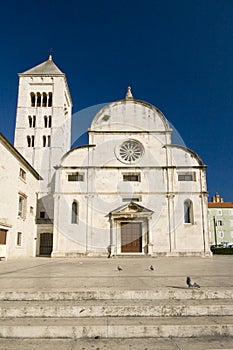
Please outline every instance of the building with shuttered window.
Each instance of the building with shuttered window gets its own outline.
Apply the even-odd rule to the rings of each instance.
[[[221,244],[226,245],[224,246],[233,244],[233,202],[224,202],[223,197],[222,199],[218,193],[212,199],[212,201],[208,203],[209,220],[210,238],[210,245],[217,245]]]

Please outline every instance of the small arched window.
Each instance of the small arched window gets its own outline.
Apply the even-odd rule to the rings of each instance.
[[[27,141],[28,147],[34,147],[34,136],[27,136]]]
[[[48,107],[51,107],[52,105],[52,92],[49,92],[48,97]]]
[[[27,143],[28,147],[31,147],[31,137],[29,136],[27,136]]]
[[[35,107],[35,94],[33,92],[30,94],[31,100],[31,107]]]
[[[75,201],[73,201],[72,206],[72,212],[71,223],[73,224],[77,224],[78,222],[78,203]]]
[[[46,116],[44,116],[44,127],[47,128],[48,126],[48,117]]]
[[[184,223],[187,223],[192,224],[193,222],[193,205],[191,200],[186,200],[184,203]]]
[[[43,147],[46,147],[46,136],[43,136]]]
[[[52,119],[51,114],[48,118],[48,127],[51,128],[52,126]]]
[[[32,121],[32,117],[30,116],[28,116],[29,127],[31,128],[33,124]]]
[[[47,95],[44,91],[43,93],[42,104],[43,107],[46,107],[47,105]]]
[[[41,107],[41,95],[38,91],[37,96],[37,107]]]

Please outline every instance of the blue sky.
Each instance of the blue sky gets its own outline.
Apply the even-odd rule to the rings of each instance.
[[[208,191],[211,197],[216,191],[227,201],[233,201],[233,66],[232,62],[233,52],[233,0],[124,0],[68,1],[42,0],[38,2],[23,1],[2,2],[0,16],[0,35],[1,45],[0,68],[1,73],[0,86],[0,131],[13,143],[18,81],[17,73],[22,72],[48,59],[49,49],[52,48],[54,61],[62,71],[66,73],[73,101],[73,113],[87,107],[116,100],[124,97],[127,86],[131,85],[135,98],[148,101],[160,109],[179,132],[187,146],[197,152],[207,166]]]

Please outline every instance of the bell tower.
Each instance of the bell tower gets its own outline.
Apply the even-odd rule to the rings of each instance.
[[[72,102],[65,74],[57,67],[50,54],[48,60],[24,72],[19,74],[18,100],[17,105],[15,134],[14,145],[17,149],[37,171],[42,176],[39,182],[37,223],[53,222],[53,198],[55,175],[55,167],[59,164],[62,157],[70,148],[71,138],[71,118]]]

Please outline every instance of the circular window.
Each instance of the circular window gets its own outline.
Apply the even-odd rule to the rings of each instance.
[[[117,155],[120,160],[126,163],[133,163],[140,159],[142,155],[143,151],[143,149],[142,145],[138,142],[134,140],[130,140],[126,141],[122,144],[121,145],[118,150]]]

